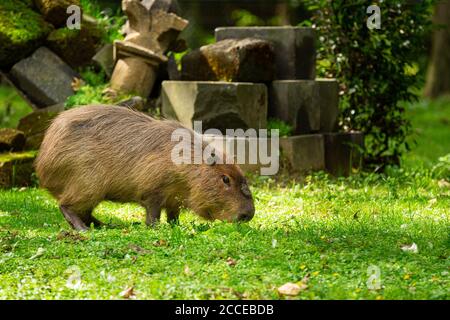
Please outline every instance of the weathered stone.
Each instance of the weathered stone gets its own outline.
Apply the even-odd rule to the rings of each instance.
[[[41,47],[30,57],[21,61],[15,65],[10,72],[10,76],[15,83],[29,98],[34,103],[40,108],[49,106],[64,102],[70,96],[75,94],[71,84],[75,77],[80,77],[70,67],[51,51],[45,47]]]
[[[145,100],[138,96],[136,96],[117,103],[117,106],[120,106],[130,108],[141,111],[143,111],[145,104]]]
[[[316,59],[315,38],[315,31],[311,28],[285,26],[283,27],[223,27],[215,29],[216,41],[227,39],[257,38],[272,42],[275,54],[275,78],[281,80],[306,79],[315,80],[315,63]]]
[[[193,121],[202,121],[203,129],[215,128],[221,130],[224,134],[226,129],[232,129],[243,128],[241,129],[253,128],[257,129],[266,127],[267,111],[267,90],[264,84],[239,83],[217,82],[170,81],[164,81],[162,85],[162,111],[163,115],[169,118],[176,119],[189,128],[193,128]]]
[[[0,3],[0,68],[6,70],[19,61],[32,53],[37,48],[43,44],[47,36],[52,30],[53,27],[44,20],[43,17],[34,11],[22,1],[18,0],[2,0]]]
[[[56,117],[60,110],[53,110],[51,111],[37,111],[30,114],[26,116],[19,121],[18,129],[25,133],[26,139],[25,150],[37,150],[39,149],[45,134],[45,132],[53,119]]]
[[[0,188],[6,188],[28,186],[32,185],[33,163],[36,156],[36,152],[24,152],[20,153],[6,153],[0,154]]]
[[[269,91],[269,116],[277,118],[291,125],[294,129],[294,133],[301,134],[319,132],[331,132],[335,130],[337,124],[338,106],[338,86],[336,80],[332,79],[319,79],[315,80],[284,80],[272,82]]]
[[[80,30],[76,29],[61,28],[53,31],[47,38],[47,46],[72,67],[75,68],[89,64],[96,52],[102,37],[102,32],[94,25],[82,22]]]
[[[96,53],[92,59],[105,73],[110,78],[114,69],[115,62],[113,54],[114,50],[114,46],[111,44],[106,44]]]
[[[180,10],[178,2],[175,0],[140,0],[141,3],[147,10],[152,11],[159,10],[164,12],[173,13],[179,16],[181,11]],[[129,25],[129,21],[127,21],[125,25],[124,25],[122,29],[122,33],[126,35],[132,32]]]
[[[281,155],[288,161],[290,169],[295,172],[303,172],[313,170],[321,170],[325,169],[325,162],[324,139],[323,135],[319,134],[311,134],[307,135],[302,135],[280,138]]]
[[[0,128],[0,152],[11,151],[21,151],[25,144],[25,137],[23,132],[15,129],[9,128]]]
[[[257,172],[261,175],[275,175],[278,173],[280,164],[279,161],[279,145],[275,145],[271,138],[251,136],[221,136],[204,134],[203,139],[207,144],[211,145],[220,153],[225,151],[228,157],[228,159],[224,162],[236,164],[245,172]]]
[[[65,25],[68,18],[71,15],[67,13],[67,8],[72,5],[76,5],[80,7],[80,0],[34,0],[37,7],[44,17],[44,18],[55,26],[58,27]]]
[[[268,82],[273,80],[274,74],[274,55],[271,43],[258,39],[246,38],[241,40],[231,39],[224,40],[213,44],[203,46],[200,48],[189,53],[182,58],[181,80],[208,81],[256,82]]]
[[[114,58],[117,62],[111,77],[111,88],[116,91],[134,94],[147,98],[151,92],[156,79],[159,64],[168,60],[164,54],[181,31],[187,26],[188,22],[174,14],[159,10],[152,10],[152,8],[158,0],[154,1],[123,0],[122,4],[122,8],[129,18],[129,31],[123,41],[114,41]]]
[[[349,133],[332,133],[324,134],[325,148],[325,162],[327,171],[336,176],[348,176],[352,171],[352,169],[357,169],[361,167],[362,159],[362,155],[364,147],[364,135],[360,132],[351,132]]]

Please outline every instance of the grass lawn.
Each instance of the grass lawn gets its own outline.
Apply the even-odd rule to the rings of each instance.
[[[440,157],[450,152],[450,101],[436,102],[411,106],[410,114],[416,129],[418,147],[404,159],[404,168],[392,170],[386,176],[363,173],[344,179],[332,179],[321,173],[308,177],[301,183],[253,178],[252,185],[256,207],[256,217],[248,224],[236,225],[218,222],[207,223],[186,212],[176,227],[164,222],[154,229],[145,227],[143,223],[144,210],[138,206],[103,203],[95,212],[99,219],[119,226],[80,234],[72,232],[57,209],[56,203],[45,191],[34,189],[0,191],[0,299],[84,298],[105,299],[120,299],[132,293],[136,299],[285,299],[277,293],[277,288],[286,283],[303,281],[307,286],[293,299],[449,299],[450,211],[450,186],[443,178],[433,178],[430,171]],[[375,278],[380,289],[369,289],[367,283]],[[408,250],[414,243],[419,251]]]

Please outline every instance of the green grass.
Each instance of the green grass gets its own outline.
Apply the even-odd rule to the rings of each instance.
[[[256,216],[250,223],[238,225],[219,222],[207,223],[184,211],[179,225],[173,226],[164,222],[155,228],[147,228],[143,223],[144,210],[138,206],[104,203],[96,209],[95,215],[100,219],[118,226],[78,234],[71,231],[58,210],[56,202],[44,191],[33,188],[0,192],[0,299],[84,298],[95,299],[122,299],[120,292],[133,286],[136,299],[285,299],[277,293],[277,288],[288,282],[297,282],[308,276],[307,288],[293,299],[449,299],[450,209],[450,189],[442,178],[432,176],[431,169],[439,156],[449,152],[450,131],[435,122],[448,113],[449,102],[431,103],[424,110],[415,105],[410,114],[420,131],[418,147],[404,159],[407,164],[403,169],[392,169],[385,175],[362,173],[349,178],[333,179],[319,172],[296,183],[284,178],[280,180],[253,178],[251,186],[255,198]],[[366,284],[369,278],[368,269],[373,266],[380,268],[380,290],[370,290]],[[403,251],[402,246],[414,244],[418,246],[418,253]],[[433,151],[435,144],[443,147]],[[442,145],[434,139],[442,139]]]
[[[7,127],[12,128],[16,128],[19,122],[20,118],[24,117],[27,114],[32,112],[32,108],[25,103],[15,92],[12,88],[0,85],[0,128]]]

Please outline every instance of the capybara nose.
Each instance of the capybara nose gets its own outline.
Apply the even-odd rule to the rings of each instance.
[[[238,221],[243,222],[247,222],[251,220],[253,218],[254,214],[254,208],[252,208],[246,211],[247,212],[241,213],[238,217]]]

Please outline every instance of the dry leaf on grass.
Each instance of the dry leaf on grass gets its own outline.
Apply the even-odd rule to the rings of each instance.
[[[168,242],[162,239],[159,240],[154,242],[153,245],[159,247],[163,246],[167,246],[168,244],[166,243]]]
[[[82,86],[86,85],[85,84],[85,83],[82,79],[75,77],[74,77],[71,83],[71,85],[72,89],[76,92],[80,90]]]
[[[150,250],[146,249],[134,244],[129,244],[128,247],[130,249],[136,253],[141,254],[150,254],[153,252]]]
[[[230,266],[235,266],[237,264],[236,260],[232,259],[234,258],[228,257],[226,261],[226,263]]]
[[[122,298],[126,299],[130,299],[135,297],[134,288],[134,286],[132,286],[127,288],[119,294]]]

